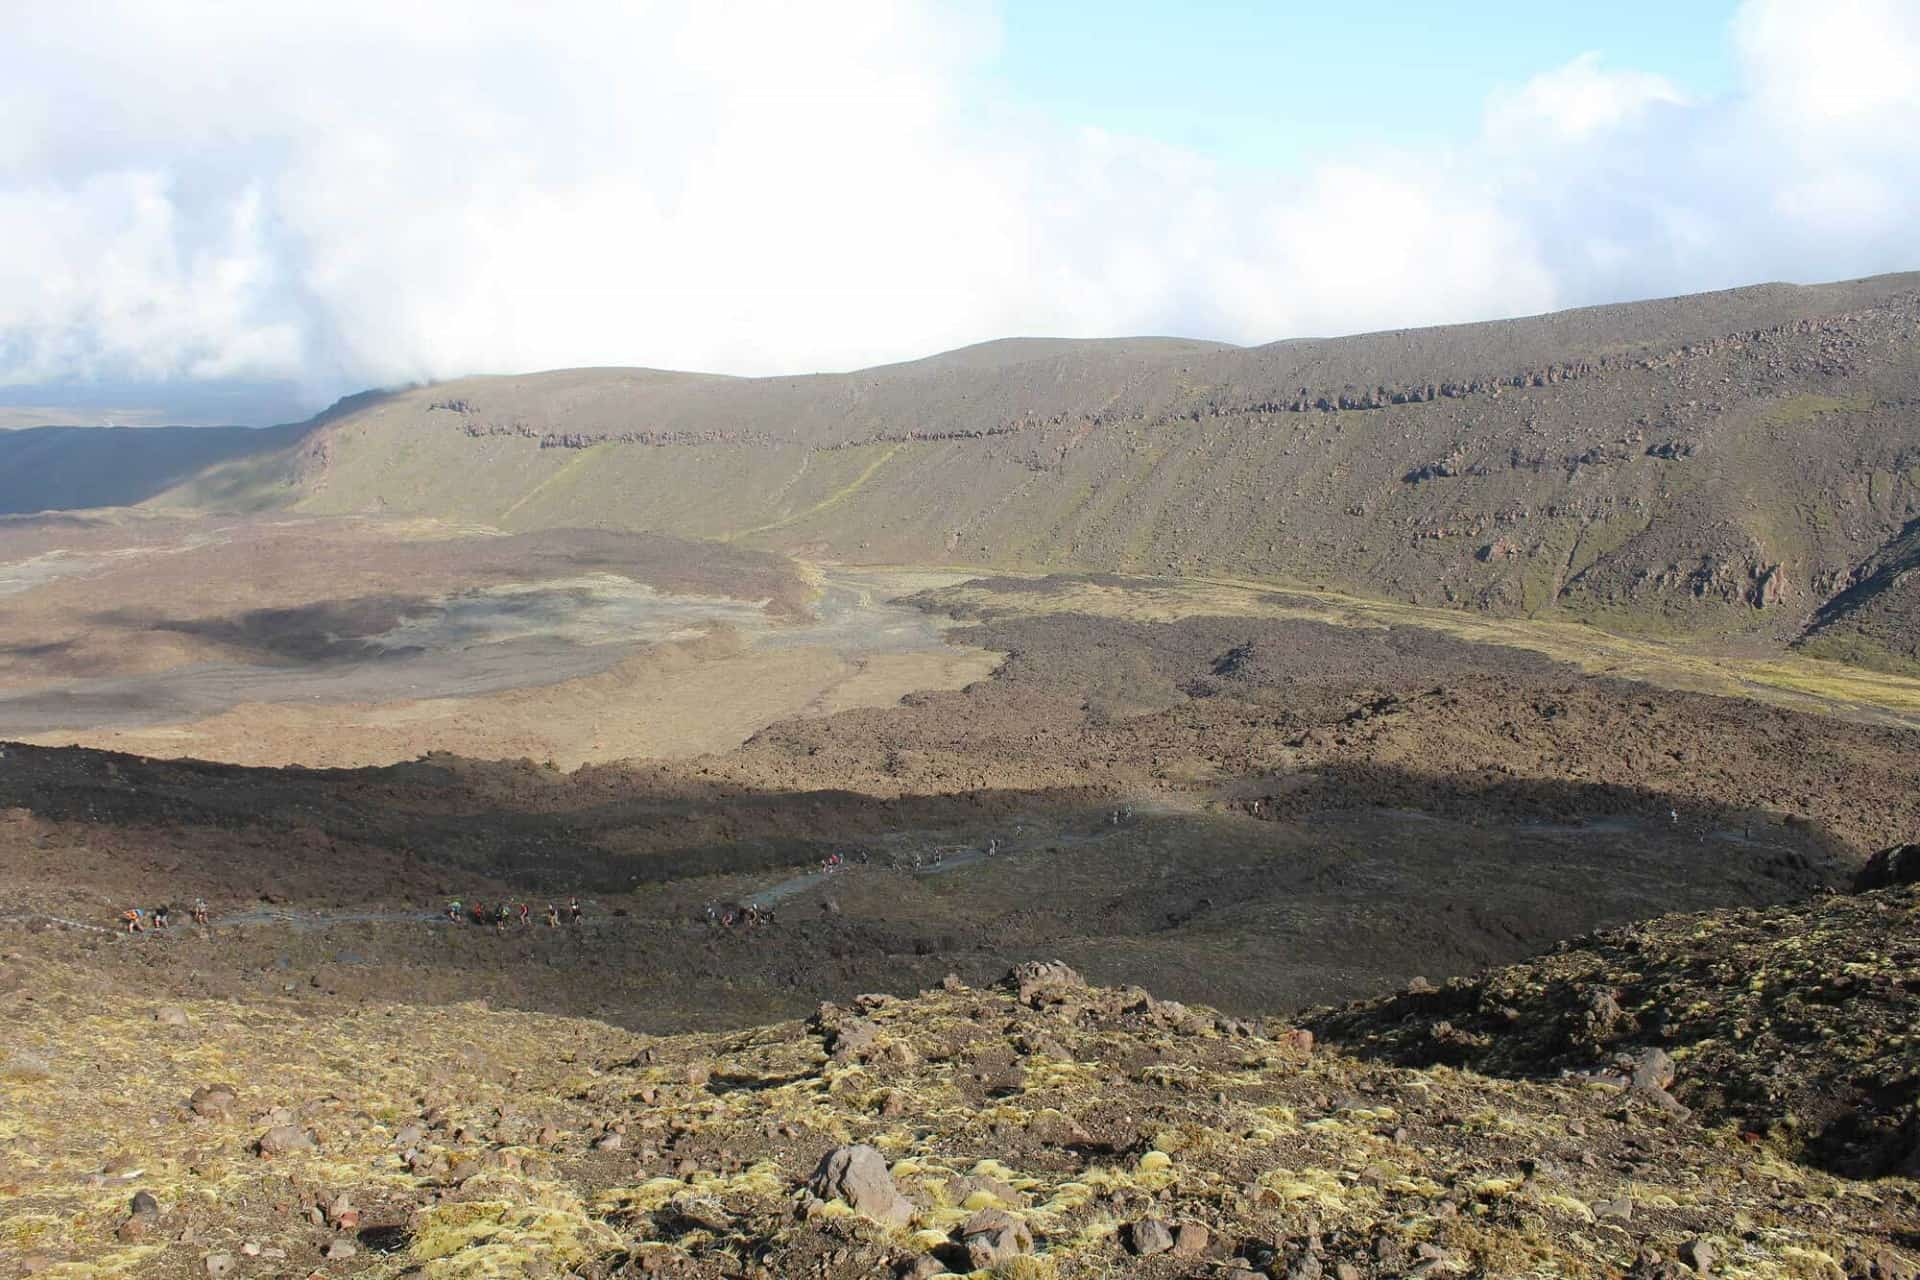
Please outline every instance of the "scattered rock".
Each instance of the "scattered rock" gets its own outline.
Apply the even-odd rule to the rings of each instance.
[[[216,1280],[232,1274],[236,1267],[236,1262],[231,1254],[222,1252],[207,1255],[204,1260],[205,1269],[208,1275]]]
[[[132,1217],[151,1220],[156,1219],[160,1216],[160,1210],[156,1199],[150,1192],[143,1190],[132,1196],[130,1212]]]
[[[914,1206],[898,1191],[882,1154],[872,1146],[861,1144],[836,1148],[823,1156],[809,1182],[810,1191],[822,1199],[840,1198],[857,1212],[889,1225],[904,1225],[912,1216]]]
[[[184,1027],[189,1025],[189,1019],[185,1010],[175,1006],[166,1006],[157,1010],[154,1015],[155,1022],[163,1026],[176,1027]]]
[[[929,1255],[920,1255],[902,1261],[896,1268],[895,1273],[897,1280],[928,1280],[932,1277],[949,1274],[947,1267],[937,1259]]]
[[[1163,1222],[1156,1218],[1144,1218],[1132,1224],[1129,1233],[1129,1244],[1135,1254],[1142,1256],[1152,1256],[1172,1250],[1175,1246],[1174,1236]]]
[[[336,1239],[328,1247],[325,1252],[325,1256],[330,1260],[339,1260],[354,1257],[358,1251],[356,1246],[350,1241],[343,1239]]]
[[[209,1085],[196,1088],[189,1100],[189,1108],[194,1114],[204,1118],[223,1119],[229,1117],[237,1108],[237,1095],[231,1087],[224,1085]]]

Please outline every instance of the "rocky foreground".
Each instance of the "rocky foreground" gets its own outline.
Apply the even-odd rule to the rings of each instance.
[[[1907,886],[1784,908],[1678,917],[1576,943],[1535,964],[1355,1007],[1297,1027],[1241,1022],[1129,989],[1093,989],[1063,965],[1029,964],[989,991],[951,982],[911,998],[868,996],[797,1022],[732,1034],[653,1038],[586,1021],[486,1009],[383,1006],[315,1016],[289,1003],[154,1003],[18,940],[0,970],[0,1276],[774,1276],[1211,1277],[1544,1276],[1913,1277],[1919,1255],[1920,889]]]

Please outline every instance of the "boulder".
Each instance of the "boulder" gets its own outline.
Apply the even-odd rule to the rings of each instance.
[[[913,1206],[897,1189],[883,1155],[870,1145],[858,1144],[835,1148],[823,1156],[808,1184],[812,1193],[822,1199],[840,1198],[858,1213],[890,1225],[904,1225],[912,1216]]]
[[[255,1148],[260,1156],[269,1157],[314,1148],[316,1144],[311,1134],[295,1125],[281,1124],[269,1129],[256,1140]]]
[[[1920,883],[1920,842],[1910,842],[1892,846],[1875,853],[1856,875],[1853,885],[1854,892],[1864,892],[1911,884]]]
[[[1632,1059],[1632,1084],[1636,1089],[1665,1091],[1670,1088],[1676,1077],[1676,1066],[1671,1056],[1661,1049],[1654,1047],[1642,1051]]]
[[[1164,1222],[1156,1218],[1146,1218],[1132,1223],[1129,1232],[1129,1245],[1134,1253],[1141,1256],[1152,1256],[1172,1250],[1175,1244],[1173,1235]]]
[[[1087,988],[1084,978],[1069,966],[1060,961],[1031,961],[1016,967],[1004,981],[1003,985],[1012,988],[1020,1002],[1035,1007],[1050,1003],[1060,1003]]]
[[[1190,1257],[1203,1253],[1209,1248],[1212,1242],[1211,1232],[1204,1224],[1189,1222],[1178,1227],[1173,1236],[1172,1251],[1176,1256]]]
[[[1677,1251],[1679,1260],[1700,1276],[1710,1275],[1717,1256],[1710,1243],[1703,1239],[1695,1238],[1682,1244]]]
[[[237,1095],[231,1087],[224,1085],[210,1085],[196,1088],[189,1100],[189,1109],[196,1115],[206,1118],[226,1118],[237,1109]]]
[[[1001,1210],[987,1209],[975,1213],[960,1228],[960,1242],[973,1269],[982,1270],[1031,1252],[1033,1247],[1032,1234],[1022,1220]]]

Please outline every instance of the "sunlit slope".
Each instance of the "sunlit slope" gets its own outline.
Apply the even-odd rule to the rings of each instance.
[[[1898,276],[1812,288],[1773,286],[1487,324],[1242,348],[1160,339],[1083,342],[1012,340],[859,373],[754,380],[614,369],[461,380],[385,396],[314,430],[297,449],[216,470],[162,499],[172,505],[418,513],[524,529],[579,524],[654,529],[854,560],[1201,573],[1308,582],[1422,603],[1591,618],[1630,630],[1799,634],[1818,608],[1856,583],[1920,509],[1920,276]]]

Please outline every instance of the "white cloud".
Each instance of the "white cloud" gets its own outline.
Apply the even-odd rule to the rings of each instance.
[[[303,379],[316,388],[495,370],[622,362],[754,373],[840,367],[911,356],[1002,334],[1180,332],[1240,341],[1477,318],[1778,277],[1819,278],[1920,265],[1920,9],[1901,0],[1749,0],[1729,34],[1744,76],[1736,95],[1698,102],[1666,79],[1585,56],[1489,95],[1485,131],[1442,154],[1374,153],[1302,173],[1224,172],[1191,152],[1097,131],[1068,131],[996,106],[985,86],[999,35],[992,10],[923,0],[853,0],[830,11],[767,0],[659,0],[641,6],[309,0],[260,7],[188,0],[169,5],[105,3],[20,8],[0,49],[0,384],[88,376]]]
[[[1656,105],[1683,106],[1688,100],[1678,87],[1662,76],[1633,70],[1614,71],[1603,68],[1599,52],[1588,51],[1562,67],[1535,76],[1517,89],[1496,90],[1489,103],[1486,122],[1490,137],[1500,141],[1576,141],[1638,120]]]

